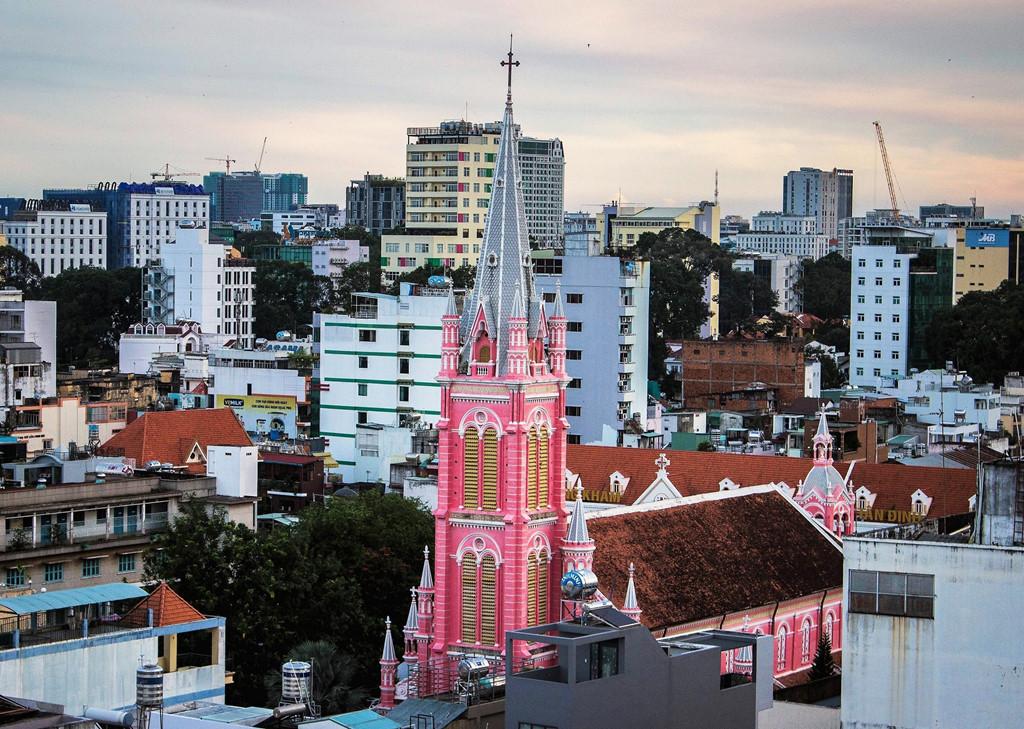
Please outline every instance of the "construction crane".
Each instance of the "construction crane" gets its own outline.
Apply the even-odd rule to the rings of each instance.
[[[894,183],[894,177],[888,157],[883,134],[879,121],[873,122],[876,132],[885,173],[894,218],[898,223],[899,219],[899,206],[897,200]]]
[[[183,171],[176,167],[176,172],[172,173],[170,171],[171,163],[165,163],[165,170],[150,173],[153,180],[161,178],[165,181],[170,181],[174,178],[179,177],[195,177],[200,176],[200,173],[195,173]]]
[[[261,166],[265,150],[267,139],[265,135],[259,159],[255,166],[255,171],[259,174]]]
[[[237,161],[236,159],[232,159],[229,155],[224,158],[204,158],[212,161],[220,161],[226,163],[226,174],[230,175],[230,164]]]

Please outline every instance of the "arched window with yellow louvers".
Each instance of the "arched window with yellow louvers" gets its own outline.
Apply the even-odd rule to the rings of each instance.
[[[479,435],[475,427],[468,427],[463,438],[463,506],[468,509],[474,509],[479,507]]]
[[[538,441],[536,428],[530,428],[527,439],[527,458],[526,481],[526,509],[534,509],[538,508],[538,489],[537,474],[538,452]]]
[[[527,564],[527,598],[526,602],[527,610],[527,627],[531,627],[538,624],[538,607],[537,598],[538,576],[538,556],[536,552],[531,552],[528,557]]]
[[[481,644],[491,646],[497,644],[497,607],[496,564],[494,556],[490,554],[485,554],[481,562],[480,571],[480,640]]]
[[[498,506],[498,442],[497,431],[493,427],[489,427],[484,430],[483,437],[482,482],[481,508],[486,511],[496,511]]]
[[[477,638],[476,634],[477,622],[477,562],[476,557],[472,552],[468,552],[462,556],[461,568],[462,572],[461,589],[461,639],[463,643],[475,643]]]
[[[545,623],[547,620],[547,610],[549,579],[549,562],[546,550],[536,553],[537,569],[537,581],[536,600],[537,624]]]
[[[537,446],[537,502],[538,500],[537,508],[544,508],[548,506],[549,502],[549,437],[547,427],[542,426],[538,429]]]

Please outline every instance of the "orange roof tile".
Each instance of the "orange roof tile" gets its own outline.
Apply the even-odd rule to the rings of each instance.
[[[100,455],[114,455],[133,458],[139,467],[149,461],[157,461],[178,466],[188,466],[190,471],[196,473],[206,473],[205,456],[208,445],[249,446],[252,442],[238,418],[230,408],[213,409],[194,409],[163,412],[147,412],[104,443],[99,450]],[[189,458],[197,445],[201,453],[201,460],[189,462]]]
[[[737,611],[746,610],[839,587],[843,579],[843,554],[834,539],[813,524],[801,509],[775,489],[733,491],[713,498],[661,503],[656,507],[638,507],[636,511],[617,509],[588,514],[588,530],[595,543],[594,566],[602,592],[620,607],[625,595],[630,561],[636,565],[635,586],[643,624],[652,629],[666,628]]]
[[[153,610],[153,627],[161,627],[204,620],[207,618],[177,594],[165,582],[161,582],[148,597],[144,598],[125,615],[145,617],[146,610]]]
[[[662,452],[671,462],[666,470],[671,481],[683,497],[719,491],[721,481],[726,478],[740,486],[785,483],[794,489],[806,477],[813,464],[813,459],[709,452],[626,448],[602,446],[569,445],[567,449],[567,469],[579,476],[586,491],[610,491],[610,475],[616,471],[631,480],[619,503],[630,506],[654,482],[658,470],[655,461]],[[974,471],[956,468],[914,467],[897,464],[856,463],[836,463],[836,467],[845,478],[852,464],[851,482],[854,490],[864,485],[876,496],[874,509],[912,510],[912,495],[918,488],[934,499],[929,516],[944,516],[969,511],[969,498],[977,491]]]

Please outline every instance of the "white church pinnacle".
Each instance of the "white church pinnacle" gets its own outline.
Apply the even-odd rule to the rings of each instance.
[[[421,589],[426,589],[433,588],[434,586],[429,560],[429,546],[424,546],[424,563],[421,575],[421,580],[418,587]]]
[[[566,539],[566,542],[574,544],[586,544],[591,541],[588,532],[584,507],[582,497],[583,490],[581,484],[577,483],[575,506],[570,518]]]
[[[388,661],[397,661],[391,630],[391,625],[390,616],[386,620],[386,629],[384,646],[381,658],[381,662]]]

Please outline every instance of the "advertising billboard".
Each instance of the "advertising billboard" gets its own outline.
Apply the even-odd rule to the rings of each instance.
[[[965,244],[969,247],[994,247],[1009,248],[1009,229],[975,229],[967,228],[965,238]]]
[[[249,434],[258,437],[262,436],[274,440],[294,438],[296,434],[297,403],[295,396],[263,395],[233,396],[217,394],[216,399],[216,407],[231,407],[238,416]]]

